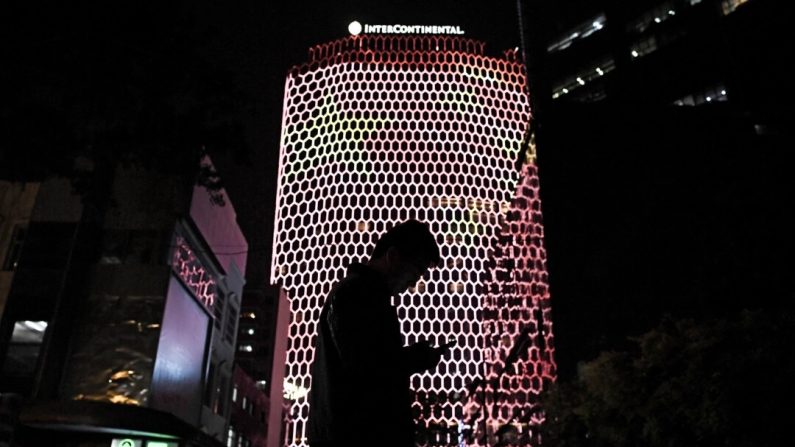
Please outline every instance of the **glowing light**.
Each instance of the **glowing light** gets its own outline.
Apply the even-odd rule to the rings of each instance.
[[[580,85],[585,85],[585,81],[580,77],[577,77],[576,80]]]
[[[195,295],[207,308],[212,308],[215,300],[216,286],[216,282],[202,264],[200,259],[196,256],[184,238],[180,236],[176,236],[176,246],[172,258],[172,269],[183,282]]]
[[[706,100],[707,102],[711,102],[712,101],[712,97],[708,96],[707,95]]]
[[[668,10],[668,14],[672,16],[675,15],[675,11],[673,10]]]
[[[362,27],[361,23],[357,21],[352,21],[348,26],[348,30],[351,35],[359,35],[362,31]]]
[[[292,383],[288,379],[284,379],[283,384],[283,394],[284,398],[290,400],[295,401],[300,399],[304,397],[308,394],[309,389]]]
[[[598,21],[594,21],[592,24],[593,28],[594,28],[597,30],[601,30],[603,27],[602,23]]]
[[[636,50],[632,50],[631,53],[632,57],[638,57],[639,55],[639,54]]]
[[[247,333],[250,335],[254,335],[255,331],[254,329],[248,329]]]
[[[44,332],[48,326],[48,321],[31,321],[27,320],[22,322],[22,324],[32,331],[39,332]]]
[[[563,94],[565,94],[569,93],[569,90],[567,88],[563,88],[562,91]]]
[[[661,23],[661,19],[659,17],[655,17],[654,20],[655,23]]]
[[[378,25],[364,24],[364,34],[439,34],[462,35],[466,33],[460,26],[440,25],[404,25],[400,24],[388,25]]]
[[[310,49],[310,62],[291,70],[285,90],[271,281],[280,282],[289,295],[292,314],[286,364],[285,395],[293,401],[285,439],[302,445],[309,404],[303,398],[311,384],[309,367],[314,357],[316,319],[328,291],[350,262],[365,260],[377,236],[393,224],[411,218],[428,222],[440,245],[444,262],[414,288],[394,300],[407,344],[423,338],[437,345],[452,337],[459,342],[434,372],[411,376],[414,406],[420,431],[449,427],[431,446],[458,442],[460,422],[481,434],[537,407],[539,390],[554,376],[553,347],[537,174],[533,147],[522,144],[528,131],[530,114],[523,67],[513,55],[499,58],[485,56],[482,42],[448,36],[364,36],[342,39]],[[469,394],[467,387],[502,371],[508,354],[524,332],[531,342],[504,377],[513,383]],[[492,338],[498,329],[507,336],[507,345],[494,346]],[[475,412],[480,396],[488,398],[488,412]],[[527,418],[533,426],[543,419],[541,412]],[[520,171],[514,166],[521,153],[527,161]],[[477,439],[467,441],[467,445],[480,445]]]
[[[599,67],[598,66],[595,70],[600,76],[603,75],[604,75],[604,71]]]
[[[727,94],[726,90],[721,90],[720,94],[725,96]]]

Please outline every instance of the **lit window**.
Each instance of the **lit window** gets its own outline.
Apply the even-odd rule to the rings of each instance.
[[[553,87],[553,99],[558,98],[586,85],[590,81],[597,79],[611,71],[615,68],[615,62],[611,59],[607,59],[590,66],[593,67],[567,78]],[[589,92],[586,96],[577,98],[578,101],[595,101],[603,98],[595,93],[598,88],[591,92]]]
[[[706,103],[723,102],[728,101],[727,89],[722,84],[718,84],[703,89],[699,91],[686,95],[674,101],[673,104],[679,106],[698,106]]]
[[[238,388],[236,384],[233,389],[232,396],[232,400],[233,402],[237,402],[238,394]]]
[[[674,6],[678,6],[672,0],[656,5],[653,9],[648,10],[627,24],[627,31],[632,33],[641,34],[648,30],[653,24],[660,24],[676,14]]]
[[[546,48],[549,53],[563,50],[569,47],[574,41],[584,39],[596,32],[603,29],[606,23],[606,17],[602,14],[592,19],[582,23],[564,34]]]
[[[8,345],[6,358],[14,361],[6,361],[3,367],[4,373],[16,376],[27,376],[32,377],[36,370],[37,363],[43,340],[48,324],[46,321],[32,321],[24,320],[15,322],[10,342]]]
[[[631,54],[633,58],[637,58],[648,54],[656,51],[658,47],[656,38],[652,36],[637,42],[632,46],[631,50]]]
[[[460,293],[464,291],[464,284],[460,282],[455,282],[457,283],[448,283],[447,288],[448,293]]]
[[[723,15],[727,15],[732,13],[739,7],[744,4],[750,0],[723,0],[721,3],[721,8]]]

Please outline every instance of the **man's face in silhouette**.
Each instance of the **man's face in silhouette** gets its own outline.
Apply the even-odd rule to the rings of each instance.
[[[427,273],[430,264],[425,260],[402,255],[396,248],[392,247],[387,251],[387,257],[389,265],[389,281],[391,290],[394,295],[403,292],[413,285]]]

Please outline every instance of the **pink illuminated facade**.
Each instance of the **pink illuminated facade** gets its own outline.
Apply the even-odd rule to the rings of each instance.
[[[175,247],[172,256],[172,268],[174,272],[202,303],[206,307],[212,309],[215,301],[215,288],[216,282],[211,276],[207,269],[203,267],[185,239],[181,236],[177,235],[175,238]]]
[[[303,445],[308,406],[304,391],[310,387],[316,322],[326,294],[350,262],[366,259],[378,235],[394,224],[413,217],[429,224],[441,248],[443,265],[395,301],[407,344],[423,338],[437,344],[453,337],[458,343],[434,372],[412,376],[414,416],[420,428],[417,440],[420,445],[492,445],[503,432],[512,431],[522,445],[536,444],[535,427],[544,419],[536,398],[547,382],[556,377],[537,174],[533,149],[525,145],[530,116],[524,69],[512,50],[497,58],[485,55],[483,42],[446,36],[391,36],[370,35],[349,37],[311,48],[309,62],[293,69],[286,80],[271,281],[281,283],[289,298],[291,313],[285,384],[293,401],[286,430],[286,445]],[[377,398],[378,390],[362,390],[362,398]]]

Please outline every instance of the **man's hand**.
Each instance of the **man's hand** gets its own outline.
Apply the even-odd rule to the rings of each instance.
[[[448,343],[437,347],[433,347],[426,341],[422,340],[415,344],[408,347],[411,356],[416,367],[421,371],[434,369],[438,364],[442,356],[448,353],[450,347],[455,343]]]

